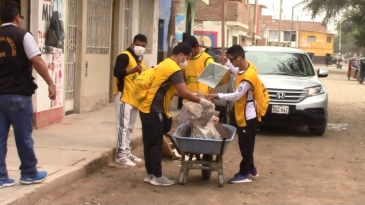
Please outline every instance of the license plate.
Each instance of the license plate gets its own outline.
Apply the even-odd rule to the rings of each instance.
[[[289,106],[277,105],[272,105],[272,113],[281,114],[289,114]]]

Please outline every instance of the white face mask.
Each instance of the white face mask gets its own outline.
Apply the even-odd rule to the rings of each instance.
[[[182,64],[180,61],[179,65],[181,68],[185,68],[188,63],[188,62],[185,58],[185,60]]]
[[[134,50],[133,48],[135,54],[137,55],[135,56],[142,56],[144,54],[145,50],[145,48],[141,46],[134,46]]]

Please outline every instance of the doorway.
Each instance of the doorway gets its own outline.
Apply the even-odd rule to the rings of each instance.
[[[68,0],[67,3],[68,7],[67,24],[67,31],[65,47],[65,101],[65,105],[64,107],[65,111],[65,115],[74,113],[75,95],[75,91],[76,85],[75,81],[76,57],[77,44],[76,43],[77,21],[77,0]]]
[[[165,24],[163,19],[159,19],[158,26],[158,51],[157,60],[157,64],[164,60],[164,55],[164,48],[163,48],[165,40],[164,33],[164,28]]]

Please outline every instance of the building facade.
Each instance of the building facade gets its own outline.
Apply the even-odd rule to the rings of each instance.
[[[112,85],[113,69],[117,55],[131,45],[133,36],[139,33],[145,34],[148,39],[148,45],[144,56],[147,66],[157,65],[158,39],[157,33],[159,18],[159,0],[18,0],[22,7],[22,14],[25,18],[22,27],[32,33],[46,63],[50,73],[56,85],[57,95],[55,100],[48,100],[48,87],[44,80],[35,72],[33,72],[38,88],[33,96],[34,118],[34,125],[38,128],[61,121],[67,114],[88,112],[104,108],[112,99]],[[59,46],[50,46],[47,40],[51,33],[50,26],[51,20],[57,17],[55,11],[58,15],[57,19],[61,22],[61,33],[62,39],[59,40]]]
[[[322,24],[321,22],[303,21],[296,21],[282,20],[280,24],[280,35],[279,34],[279,20],[272,19],[272,16],[262,16],[262,36],[265,40],[260,42],[261,45],[273,46],[290,47],[302,49],[304,51],[311,57],[313,63],[325,63],[326,56],[333,56],[334,34],[329,32]],[[279,42],[279,35],[281,40]]]
[[[200,6],[196,6],[195,19],[194,34],[199,40],[201,44],[206,46],[213,47],[221,47],[222,43],[222,38],[221,31],[222,33],[221,22],[222,22],[221,15],[221,0],[210,0],[209,6],[202,7]],[[251,7],[247,1],[232,0],[230,1],[226,1],[226,8],[225,29],[224,27],[225,35],[225,45],[226,47],[230,46],[234,44],[246,45],[250,44],[247,38],[249,30],[250,14]]]

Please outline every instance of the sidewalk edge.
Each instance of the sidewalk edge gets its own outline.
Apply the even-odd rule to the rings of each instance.
[[[69,166],[59,172],[51,174],[47,177],[46,181],[41,184],[37,185],[28,185],[31,186],[40,186],[37,188],[29,191],[23,194],[18,196],[16,199],[12,199],[3,203],[6,204],[36,204],[40,200],[48,195],[54,193],[63,188],[68,186],[78,180],[81,179],[94,172],[98,169],[107,164],[112,157],[115,151],[115,148],[113,148],[108,151],[103,152],[98,154],[98,157],[94,157],[86,158],[84,165],[76,166]]]

